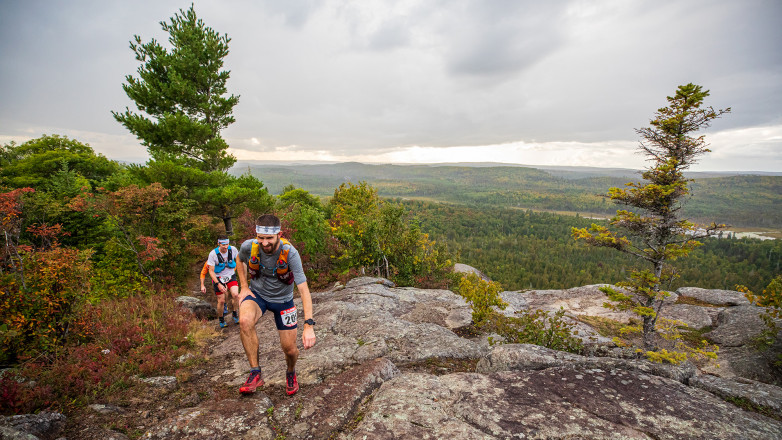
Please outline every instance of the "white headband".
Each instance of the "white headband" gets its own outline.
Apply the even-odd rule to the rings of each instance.
[[[218,239],[218,241],[217,241],[219,245],[228,244],[230,243],[230,240],[228,239]]]
[[[281,229],[278,225],[277,227],[271,226],[264,226],[256,225],[256,232],[257,234],[268,235],[275,235],[279,233]]]

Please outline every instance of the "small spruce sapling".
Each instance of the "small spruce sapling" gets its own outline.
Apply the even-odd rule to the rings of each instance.
[[[765,308],[764,312],[760,315],[766,325],[766,329],[757,337],[757,346],[762,350],[766,350],[772,347],[777,340],[779,332],[782,328],[780,321],[782,318],[782,275],[777,275],[768,285],[761,294],[755,294],[748,288],[742,285],[735,287],[739,291],[745,293],[745,297],[754,305]],[[779,354],[776,363],[782,364],[782,354]]]

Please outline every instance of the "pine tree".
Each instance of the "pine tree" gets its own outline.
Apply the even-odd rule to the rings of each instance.
[[[645,182],[629,182],[626,189],[612,188],[608,192],[611,199],[634,210],[618,210],[611,223],[628,233],[629,237],[594,223],[589,230],[573,228],[571,233],[575,239],[584,239],[589,245],[612,248],[635,256],[648,263],[652,270],[633,271],[630,281],[618,284],[629,289],[629,295],[609,288],[606,292],[619,309],[633,311],[641,317],[644,349],[655,350],[656,323],[664,300],[669,294],[662,287],[675,276],[670,269],[669,262],[684,256],[701,244],[698,239],[708,236],[722,226],[714,224],[699,232],[693,223],[682,217],[680,211],[684,197],[689,194],[689,179],[684,178],[683,171],[695,163],[699,156],[709,152],[703,136],[693,138],[690,134],[708,126],[712,120],[730,112],[730,108],[715,111],[712,107],[701,108],[703,101],[710,93],[691,83],[679,87],[673,97],[667,97],[669,106],[658,110],[649,127],[635,130],[644,139],[639,146],[653,164],[642,175]]]
[[[174,162],[180,165],[194,167],[206,172],[225,171],[235,163],[236,159],[227,153],[227,144],[220,135],[221,130],[233,123],[232,109],[238,102],[239,96],[226,96],[229,71],[223,69],[223,59],[229,54],[227,33],[220,35],[198,18],[192,4],[187,11],[181,10],[167,22],[161,22],[162,29],[169,34],[170,51],[153,39],[144,44],[137,34],[129,45],[142,65],[138,68],[138,78],[128,75],[123,88],[141,113],[132,112],[128,108],[122,113],[112,112],[114,118],[140,139],[147,148],[153,160],[161,162]]]

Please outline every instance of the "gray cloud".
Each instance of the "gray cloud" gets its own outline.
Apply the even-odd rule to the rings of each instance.
[[[327,151],[344,156],[372,153],[379,155],[414,145],[439,148],[523,142],[557,142],[558,153],[567,142],[595,143],[638,140],[633,128],[643,127],[679,84],[695,81],[713,92],[707,103],[717,108],[733,107],[733,113],[714,123],[709,133],[782,124],[782,3],[776,0],[603,1],[389,1],[201,1],[194,6],[207,25],[233,38],[225,67],[230,70],[229,91],[242,97],[235,110],[236,122],[224,132],[239,148],[258,151]],[[166,41],[158,23],[188,4],[170,1],[142,0],[126,4],[93,0],[74,0],[59,8],[44,0],[0,2],[0,101],[0,137],[38,137],[42,130],[91,137],[83,140],[112,153],[130,149],[104,143],[127,142],[128,134],[109,113],[133,105],[120,89],[126,75],[134,74],[138,66],[127,44],[133,35]],[[772,139],[730,137],[736,142],[746,142],[746,163],[767,166],[768,160],[751,160],[776,154],[782,145]]]
[[[462,2],[451,10],[446,21],[440,30],[443,38],[447,40],[448,69],[455,74],[500,76],[517,72],[533,64],[555,49],[563,41],[558,24],[564,11],[564,3],[506,0],[493,2],[471,1]]]

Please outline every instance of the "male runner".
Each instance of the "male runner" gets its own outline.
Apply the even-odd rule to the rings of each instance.
[[[242,301],[240,309],[240,337],[251,368],[250,375],[239,391],[243,394],[250,394],[264,384],[259,359],[258,340],[255,325],[267,309],[273,313],[281,344],[287,362],[286,391],[289,396],[295,394],[299,388],[295,371],[299,350],[296,343],[298,316],[293,299],[294,281],[301,296],[304,317],[302,339],[304,349],[310,349],[316,343],[311,297],[298,251],[286,240],[280,238],[280,219],[273,215],[266,214],[259,217],[256,224],[256,238],[242,242],[237,261],[237,271]]]

